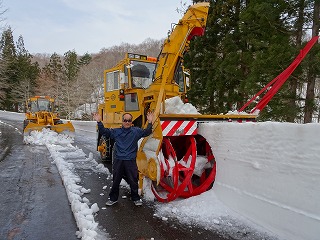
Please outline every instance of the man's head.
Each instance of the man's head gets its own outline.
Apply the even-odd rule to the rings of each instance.
[[[129,113],[124,113],[122,117],[122,125],[124,128],[128,128],[131,127],[132,123],[133,116]]]

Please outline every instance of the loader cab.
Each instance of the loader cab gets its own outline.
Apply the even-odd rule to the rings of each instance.
[[[52,103],[47,99],[38,99],[37,104],[37,108],[38,106],[39,111],[44,111],[51,112],[53,108],[53,103]]]
[[[35,97],[29,99],[27,105],[28,110],[33,113],[41,111],[52,112],[54,108],[54,102],[52,99],[45,97]]]

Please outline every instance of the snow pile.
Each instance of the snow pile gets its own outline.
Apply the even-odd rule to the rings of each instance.
[[[183,103],[180,97],[178,96],[177,96],[165,100],[165,114],[200,114],[197,110],[192,104],[188,103]]]
[[[259,113],[260,112],[255,112],[255,114],[250,114],[246,112],[240,111],[242,112],[240,112],[236,110],[232,111],[229,111],[225,114],[228,115],[258,115]]]
[[[172,202],[166,204],[156,203],[156,211],[154,216],[164,220],[175,219],[184,224],[191,226],[198,226],[203,228],[206,230],[212,230],[222,235],[227,238],[231,237],[234,239],[248,240],[265,239],[263,240],[272,239],[276,239],[276,237],[270,232],[260,226],[249,221],[236,212],[232,210],[220,201],[213,190],[211,190],[201,194],[201,195],[185,199],[178,199]]]
[[[31,131],[29,135],[28,136],[24,136],[24,143],[27,144],[41,145],[52,144],[61,144],[65,145],[73,143],[73,141],[74,139],[67,135],[61,134],[57,134],[59,133],[50,130],[50,129],[45,128],[41,130],[43,131]]]
[[[92,152],[90,153],[88,159],[82,150],[72,145],[73,139],[68,136],[54,132],[48,129],[43,129],[41,132],[37,131],[32,131],[30,135],[25,138],[25,144],[46,145],[58,169],[64,184],[71,207],[73,213],[79,230],[76,234],[78,238],[82,238],[84,240],[89,240],[106,239],[106,234],[101,231],[98,227],[98,223],[94,221],[94,216],[99,210],[97,203],[91,205],[89,201],[86,197],[81,197],[85,194],[90,193],[90,189],[86,189],[79,184],[81,181],[80,177],[75,172],[75,168],[85,166],[96,172],[103,172],[110,175],[109,170],[102,165],[97,163],[93,158]]]

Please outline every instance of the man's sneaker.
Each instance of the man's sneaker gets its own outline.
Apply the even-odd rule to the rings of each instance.
[[[140,199],[135,201],[134,202],[135,206],[141,206],[142,204],[142,200]]]
[[[109,199],[106,203],[107,206],[111,206],[115,204],[116,202],[117,204],[117,201],[113,201]]]

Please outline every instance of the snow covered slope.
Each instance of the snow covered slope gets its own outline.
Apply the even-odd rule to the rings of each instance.
[[[294,240],[313,240],[320,239],[320,124],[300,124],[269,122],[263,123],[212,123],[202,124],[200,128],[200,134],[204,136],[212,147],[217,163],[217,175],[213,190],[219,200],[232,209],[280,236],[280,238]]]

